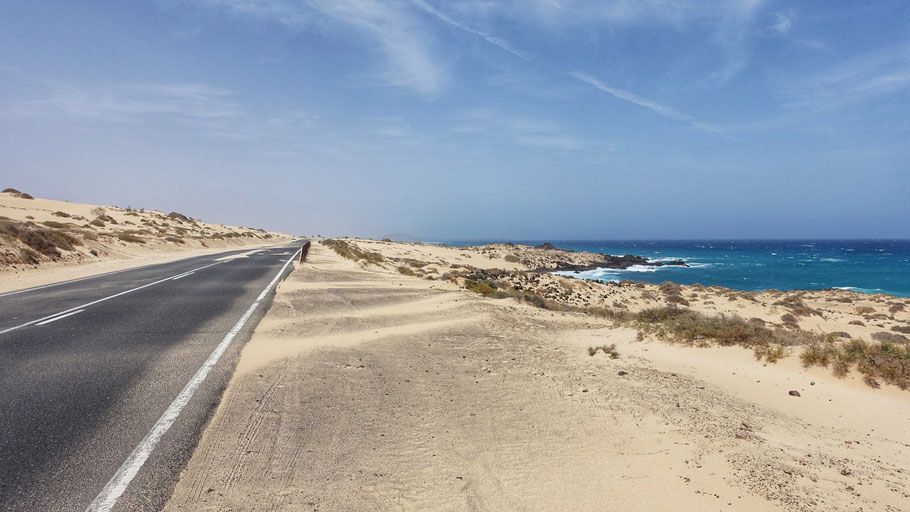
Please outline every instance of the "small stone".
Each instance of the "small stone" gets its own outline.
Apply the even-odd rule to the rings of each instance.
[[[802,396],[801,395],[798,391],[794,390],[790,390],[788,394],[791,396],[798,397]]]
[[[620,376],[624,376],[628,374],[628,372],[624,371],[619,371],[618,374]]]
[[[813,385],[815,385],[815,381],[811,381],[810,384],[811,385],[815,386]]]

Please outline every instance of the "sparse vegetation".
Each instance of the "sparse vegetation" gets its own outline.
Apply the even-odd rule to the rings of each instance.
[[[593,346],[588,348],[588,352],[591,357],[595,356],[598,351],[602,351],[606,355],[612,359],[618,359],[620,356],[616,348],[616,344],[605,345],[599,346]]]
[[[145,239],[139,237],[132,233],[124,231],[125,232],[121,232],[116,236],[120,240],[129,243],[134,243],[143,244],[147,243]]]
[[[487,297],[492,296],[496,292],[497,288],[496,284],[490,281],[482,281],[467,279],[465,282],[465,288],[470,291],[480,294]]]
[[[800,357],[804,366],[831,367],[836,376],[844,377],[855,367],[864,377],[866,383],[874,387],[879,387],[881,381],[898,386],[902,390],[910,389],[910,346],[899,346],[889,342],[869,343],[862,340],[851,340],[844,342],[838,342],[835,337],[829,335],[818,341],[807,346]]]
[[[27,199],[34,199],[34,197],[29,194],[21,192],[13,188],[7,188],[2,191],[4,193],[8,193],[16,197]]]
[[[369,264],[376,264],[381,263],[386,260],[377,252],[365,251],[358,248],[351,243],[336,239],[321,240],[322,244],[331,248],[338,254],[343,257],[357,261],[364,261]]]
[[[397,267],[398,272],[402,274],[402,275],[411,276],[417,276],[417,272],[416,274],[410,267],[402,265]]]
[[[18,240],[36,253],[55,259],[61,256],[60,250],[72,251],[76,245],[82,245],[81,240],[74,236],[58,230],[38,227],[31,223],[22,223],[5,221],[0,223],[0,232],[7,237]],[[20,256],[26,256],[23,261],[32,262],[36,258],[30,253],[24,253],[20,252]]]
[[[764,358],[768,362],[775,362],[785,355],[784,346],[797,344],[801,340],[782,330],[773,330],[753,322],[734,316],[709,316],[687,309],[667,307],[643,310],[634,316],[633,325],[642,332],[666,341],[679,342],[699,346],[706,346],[712,342],[725,346],[735,345],[753,349],[758,360]]]
[[[795,295],[789,295],[783,299],[773,303],[773,305],[783,307],[789,310],[795,315],[808,317],[813,315],[822,316],[819,310],[811,308],[804,303],[801,298]]]

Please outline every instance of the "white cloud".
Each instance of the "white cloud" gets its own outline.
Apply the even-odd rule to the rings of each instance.
[[[449,17],[427,3],[423,0],[410,0],[410,2],[426,12],[446,23],[461,30],[479,37],[491,44],[515,56],[525,60],[530,60],[526,54],[514,48],[506,42],[499,38],[470,27]]]
[[[514,117],[489,109],[475,109],[456,117],[450,129],[453,134],[470,137],[497,145],[510,144],[538,150],[577,151],[592,151],[607,152],[613,149],[600,142],[581,139],[569,133],[557,123],[524,117]]]
[[[874,52],[851,59],[813,77],[782,88],[781,92],[787,99],[785,106],[796,109],[831,110],[853,105],[910,89],[910,45],[902,45],[894,47],[886,47]]]
[[[186,121],[208,121],[231,118],[241,113],[231,100],[231,91],[200,84],[181,84],[177,85],[136,85],[88,88],[60,87],[44,99],[23,102],[19,106],[19,112],[46,117],[57,117],[61,115],[88,120],[130,123],[153,117],[167,118]]]
[[[781,35],[785,35],[789,33],[792,28],[793,24],[792,16],[782,13],[778,12],[774,14],[774,21],[772,27],[776,33]]]
[[[190,0],[201,6],[225,10],[235,15],[259,18],[295,29],[308,28],[327,19],[353,29],[369,41],[368,50],[377,47],[386,59],[385,70],[381,73],[384,84],[407,88],[427,97],[436,95],[444,89],[448,79],[446,69],[433,54],[431,37],[426,32],[413,12],[413,4],[399,0]]]
[[[706,123],[698,121],[690,116],[679,111],[672,107],[666,106],[652,100],[637,95],[628,91],[609,86],[597,79],[583,73],[575,72],[568,75],[581,82],[589,85],[616,98],[648,109],[668,119],[685,122],[698,129],[706,132],[719,134],[724,133],[721,129]]]

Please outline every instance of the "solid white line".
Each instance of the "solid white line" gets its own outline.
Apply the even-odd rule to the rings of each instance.
[[[35,325],[42,326],[56,321],[76,314],[84,311],[84,309],[78,309],[80,310],[70,312],[62,315],[57,316],[47,320],[38,323]]]
[[[177,280],[190,275],[194,274],[194,271],[190,271],[183,274],[181,274],[171,278],[173,280]]]
[[[106,512],[111,510],[153,451],[158,443],[171,426],[237,334],[243,327],[262,301],[279,280],[286,269],[300,251],[299,249],[285,264],[223,339],[154,425],[148,433],[132,452],[111,479],[87,508],[85,512]]]
[[[102,302],[136,291],[173,279],[174,275],[139,287],[131,289],[78,306],[19,325],[0,331],[0,334],[2,334],[43,321],[48,319]],[[200,270],[223,263],[223,261],[210,264],[193,270],[192,272]]]

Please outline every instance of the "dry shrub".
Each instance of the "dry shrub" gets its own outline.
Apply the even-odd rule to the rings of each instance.
[[[58,249],[72,251],[76,245],[82,245],[81,240],[74,236],[64,232],[52,229],[40,228],[31,223],[2,222],[0,226],[0,232],[12,238],[18,239],[22,243],[38,253],[53,258],[59,258],[61,254]]]
[[[357,261],[363,260],[370,264],[377,264],[385,261],[381,254],[374,252],[364,251],[349,243],[338,239],[327,239],[320,242],[324,245],[332,248],[335,252],[343,257]]]
[[[910,340],[906,337],[900,334],[893,332],[883,332],[876,332],[872,334],[872,339],[876,341],[884,342],[888,342],[900,344],[905,344],[910,343]]]
[[[130,243],[146,244],[146,240],[135,235],[129,232],[122,232],[117,235],[117,237],[119,240]]]
[[[40,262],[40,255],[32,249],[28,248],[20,248],[20,262],[28,264],[36,264]]]
[[[401,266],[397,267],[398,272],[402,274],[402,275],[411,276],[417,276],[418,274],[413,271],[410,267],[401,265],[403,266]]]
[[[674,294],[666,296],[666,302],[672,304],[678,304],[688,306],[690,303],[684,298],[678,294]]]
[[[822,316],[821,312],[806,305],[799,296],[793,295],[789,295],[783,299],[773,303],[773,305],[783,307],[789,310],[797,316],[809,316],[813,315]]]
[[[769,362],[775,362],[786,354],[782,347],[801,343],[801,337],[780,329],[772,330],[756,323],[734,316],[708,316],[691,310],[672,307],[645,309],[634,316],[634,326],[644,333],[653,335],[666,341],[705,346],[712,342],[725,346],[735,345],[753,349],[757,358],[764,358]]]
[[[616,348],[615,344],[605,345],[595,347],[593,346],[588,348],[588,352],[590,356],[596,355],[598,351],[601,351],[612,359],[618,359],[620,356]]]
[[[861,314],[862,315],[867,314],[871,314],[876,312],[877,311],[873,308],[868,306],[859,306],[854,308],[854,312],[857,314]]]
[[[470,291],[488,297],[493,295],[497,291],[497,286],[494,282],[490,281],[467,279],[465,281],[465,288]]]
[[[845,342],[836,342],[834,337],[828,335],[821,340],[806,347],[801,355],[801,359],[805,367],[814,366],[831,367],[836,376],[846,376],[854,367],[864,376],[864,380],[873,387],[878,387],[878,380],[895,385],[904,390],[910,388],[910,346],[898,346],[890,342],[868,343],[862,340],[852,340]]]

